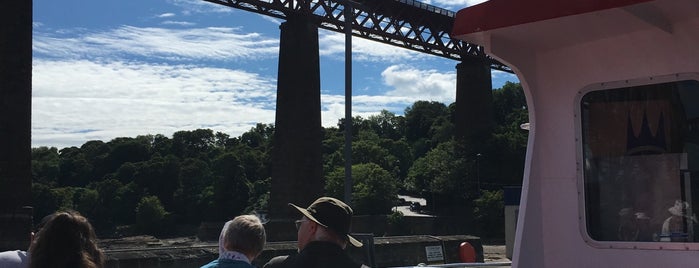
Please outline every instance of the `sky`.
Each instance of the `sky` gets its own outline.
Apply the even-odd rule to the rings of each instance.
[[[150,0],[96,1],[74,0],[33,0],[32,147],[47,146],[61,148],[81,145],[90,140],[110,141],[114,138],[161,134],[170,137],[177,131],[205,128],[237,137],[259,123],[274,123],[276,99],[276,82],[281,20],[199,0]],[[352,54],[353,74],[352,114],[366,118],[384,109],[401,116],[405,109],[417,100],[439,101],[448,105],[455,101],[456,61],[353,37]],[[338,120],[344,117],[344,34],[319,29],[321,83],[321,118],[324,127],[337,126]],[[432,0],[423,2],[455,11],[485,0]],[[492,70],[493,88],[499,88],[507,81],[518,82],[515,75]]]

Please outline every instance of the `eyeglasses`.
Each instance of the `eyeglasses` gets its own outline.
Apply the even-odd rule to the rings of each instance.
[[[295,223],[296,229],[298,230],[303,222],[308,221],[308,219],[304,219],[300,220],[296,220]]]

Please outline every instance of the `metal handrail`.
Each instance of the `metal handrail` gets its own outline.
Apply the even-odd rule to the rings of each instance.
[[[513,264],[510,262],[488,262],[484,263],[454,263],[446,264],[424,265],[413,266],[397,267],[391,267],[394,268],[407,268],[430,267],[452,268],[463,267],[495,267],[510,266]]]
[[[455,17],[455,12],[453,11],[442,8],[432,5],[423,3],[419,1],[411,0],[396,0],[396,1],[416,7],[427,10],[432,12],[451,17]]]

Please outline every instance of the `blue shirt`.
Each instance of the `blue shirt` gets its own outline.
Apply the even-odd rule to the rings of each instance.
[[[203,268],[255,268],[254,266],[244,261],[227,259],[217,259],[203,266],[200,267]]]

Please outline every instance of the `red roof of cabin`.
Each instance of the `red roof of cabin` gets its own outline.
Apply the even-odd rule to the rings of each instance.
[[[580,14],[652,1],[653,0],[491,0],[486,2],[470,7],[461,10],[457,12],[454,26],[452,32],[452,36],[457,36],[522,24],[567,16]]]

